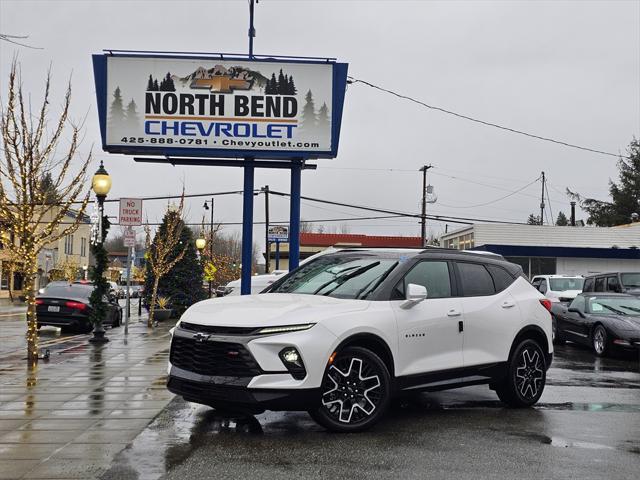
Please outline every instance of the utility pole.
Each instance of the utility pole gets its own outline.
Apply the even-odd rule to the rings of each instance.
[[[254,19],[254,0],[250,0],[249,3],[249,24],[250,22],[248,34],[249,38],[249,57],[252,58],[253,56],[253,40],[255,36]]]
[[[426,209],[427,199],[426,195],[427,181],[427,171],[434,166],[431,165],[425,165],[418,170],[423,172],[422,198],[421,228],[421,234],[422,246],[426,246]]]
[[[266,254],[265,258],[266,262],[265,267],[265,273],[270,273],[270,254],[269,229],[269,186],[267,185],[262,188],[262,190],[265,196],[265,236]]]
[[[213,243],[214,231],[214,197],[210,199],[211,206],[210,208],[205,200],[203,207],[206,211],[210,209],[210,228],[209,249],[210,256],[209,261],[212,265],[213,261],[214,247]],[[213,281],[209,280],[208,285],[208,289],[209,299],[212,295],[212,282]]]
[[[540,225],[544,225],[544,214],[545,204],[544,200],[545,190],[545,174],[544,170],[541,174],[542,192],[541,190],[540,217]]]

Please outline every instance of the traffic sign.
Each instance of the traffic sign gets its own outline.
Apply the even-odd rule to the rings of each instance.
[[[120,198],[119,223],[122,226],[138,226],[142,225],[142,199],[124,198]]]
[[[129,228],[124,231],[124,237],[123,235],[124,242],[124,246],[127,247],[135,247],[136,239],[136,234],[134,230],[130,228]]]

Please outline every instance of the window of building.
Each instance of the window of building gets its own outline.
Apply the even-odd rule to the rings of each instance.
[[[396,288],[399,298],[405,298],[406,285],[411,283],[424,286],[427,290],[427,298],[442,298],[451,296],[451,287],[448,262],[442,261],[423,261],[414,266],[406,275]]]
[[[83,237],[82,239],[81,237],[81,249],[80,256],[82,257],[86,257],[87,249],[87,239]]]
[[[73,235],[68,235],[65,237],[65,241],[64,250],[65,254],[69,255],[73,254]]]
[[[495,292],[495,287],[491,276],[488,271],[483,265],[463,262],[458,262],[457,265],[464,296],[476,296],[493,295]]]

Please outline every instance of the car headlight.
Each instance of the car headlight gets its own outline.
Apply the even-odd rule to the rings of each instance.
[[[315,323],[307,323],[309,324],[304,324],[284,326],[266,327],[261,329],[256,332],[256,334],[266,334],[285,333],[292,332],[301,331],[309,329],[315,325]]]

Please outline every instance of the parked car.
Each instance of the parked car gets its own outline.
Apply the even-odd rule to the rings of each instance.
[[[588,276],[585,280],[583,292],[600,292],[627,293],[635,295],[640,295],[640,272],[615,272]]]
[[[640,348],[640,299],[634,295],[610,293],[584,292],[574,299],[570,305],[554,304],[552,308],[554,335],[555,344],[561,343],[567,340],[591,347],[596,355],[603,356],[616,348],[620,349],[631,350]]]
[[[130,297],[133,298],[139,298],[141,294],[142,290],[142,286],[140,285],[132,285],[130,288]]]
[[[584,282],[584,277],[580,276],[554,275],[539,275],[532,278],[531,284],[537,289],[547,298],[554,302],[563,302],[570,303],[582,290]]]
[[[92,284],[70,284],[66,283],[62,285],[57,284],[47,286],[42,293],[36,297],[36,307],[38,327],[45,325],[60,327],[63,332],[72,331],[88,332],[93,329],[89,319],[92,309],[89,298],[94,288]],[[116,301],[106,296],[102,299],[108,310],[105,324],[114,327],[120,326],[122,319],[122,310]]]
[[[284,273],[288,273],[284,270],[277,270],[270,274],[267,274],[252,276],[251,281],[251,294],[257,294],[261,292],[284,274]],[[221,286],[216,289],[216,296],[220,297],[230,295],[240,295],[241,280],[238,279],[228,283],[226,286]]]
[[[234,296],[198,302],[186,311],[172,332],[169,368],[168,389],[188,400],[218,409],[256,413],[268,410],[308,410],[313,418],[329,430],[350,432],[371,428],[384,414],[393,396],[408,392],[441,390],[476,384],[489,384],[503,402],[514,407],[529,407],[538,401],[545,386],[546,372],[552,360],[550,301],[537,292],[523,276],[521,267],[492,256],[440,249],[401,251],[359,249],[342,251],[321,256],[278,279],[260,295]]]

